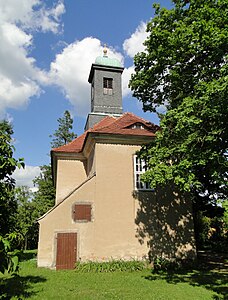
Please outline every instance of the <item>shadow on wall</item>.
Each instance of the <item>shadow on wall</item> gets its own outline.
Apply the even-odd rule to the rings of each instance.
[[[194,259],[196,256],[192,210],[192,205],[187,195],[180,194],[176,189],[167,188],[165,189],[157,189],[156,191],[150,192],[142,191],[134,192],[133,196],[138,200],[138,204],[135,222],[137,226],[136,232],[136,236],[141,244],[147,243],[149,250],[148,255],[150,260],[152,261],[157,257],[172,259]]]

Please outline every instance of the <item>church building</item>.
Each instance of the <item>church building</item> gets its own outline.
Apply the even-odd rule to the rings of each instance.
[[[122,259],[126,260],[152,258],[157,256],[171,258],[187,258],[195,255],[194,233],[192,216],[191,203],[182,195],[172,187],[168,187],[164,190],[152,190],[148,184],[140,182],[140,177],[146,167],[145,162],[136,155],[141,146],[149,143],[155,138],[155,134],[159,127],[131,113],[123,113],[122,102],[121,76],[124,69],[117,59],[109,58],[104,48],[104,55],[97,58],[91,68],[88,80],[91,85],[91,111],[88,115],[84,133],[68,144],[51,150],[52,166],[56,191],[56,199],[55,206],[39,219],[38,266],[59,269],[73,269],[77,261],[108,261],[114,259]]]

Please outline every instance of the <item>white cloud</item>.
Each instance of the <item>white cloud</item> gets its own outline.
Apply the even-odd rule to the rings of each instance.
[[[132,34],[130,38],[125,40],[123,44],[123,48],[127,54],[129,56],[133,58],[138,52],[141,52],[145,50],[145,45],[144,47],[143,43],[146,39],[148,35],[148,34],[146,31],[146,23],[142,22],[141,22],[139,26],[137,27],[136,31]]]
[[[5,77],[0,74],[0,80],[1,84],[0,89],[0,112],[3,112],[6,107],[15,108],[21,107],[27,105],[30,97],[35,95],[39,95],[40,91],[39,87],[34,81],[30,81],[28,80],[20,83],[14,82],[10,79],[6,77]]]
[[[41,0],[0,0],[0,39],[1,43],[0,52],[0,115],[4,113],[7,108],[15,108],[25,107],[33,96],[39,97],[42,92],[42,85],[54,84],[61,88],[64,94],[75,108],[77,114],[84,115],[89,112],[90,102],[90,84],[87,82],[91,65],[95,61],[96,57],[102,55],[102,50],[101,41],[92,37],[88,37],[65,46],[61,53],[57,54],[55,60],[51,63],[49,72],[39,69],[36,65],[36,61],[30,54],[30,50],[33,46],[33,32],[37,31],[58,33],[62,31],[61,16],[66,11],[62,0],[58,1],[55,6],[49,7]],[[146,24],[142,22],[130,38],[125,40],[123,47],[126,54],[131,58],[138,52],[144,50],[143,42],[146,38]],[[122,80],[123,97],[128,96],[131,92],[128,86],[130,77],[134,70],[134,66],[124,69]],[[123,55],[114,49],[110,48],[108,52],[109,57],[114,57],[118,59],[123,63]]]
[[[52,82],[60,87],[73,106],[75,107],[77,114],[82,115],[88,113],[90,105],[90,85],[88,82],[88,78],[90,70],[92,63],[94,63],[97,56],[103,55],[102,52],[103,48],[101,44],[100,40],[92,37],[88,37],[80,41],[76,41],[63,49],[62,53],[58,54],[54,62],[52,62],[50,70],[50,75]],[[108,56],[117,58],[118,60],[122,62],[123,58],[121,54],[117,52],[113,49],[108,49]]]
[[[34,190],[34,186],[33,181],[35,178],[35,177],[39,176],[39,175],[41,171],[39,167],[37,166],[25,166],[25,168],[17,168],[14,172],[12,176],[16,181],[16,186],[27,186]]]
[[[6,108],[16,108],[23,107],[27,105],[31,97],[40,95],[41,91],[40,85],[47,83],[47,76],[45,72],[36,67],[36,62],[34,58],[29,55],[30,47],[33,47],[33,41],[32,30],[51,31],[54,33],[58,33],[60,26],[60,17],[64,12],[65,8],[62,2],[58,2],[56,6],[49,8],[45,7],[42,1],[38,0],[22,0],[18,1],[12,0],[0,0],[0,39],[1,43],[0,52],[0,116],[4,113]]]
[[[123,97],[127,97],[127,96],[131,95],[131,91],[129,87],[128,88],[130,77],[131,79],[131,74],[135,73],[134,72],[134,66],[130,66],[132,67],[126,68],[124,70],[122,76],[122,89]]]
[[[129,57],[134,58],[135,55],[139,52],[141,52],[145,50],[145,45],[144,47],[143,43],[146,39],[148,35],[146,31],[146,23],[142,22],[141,22],[139,26],[137,27],[135,32],[131,35],[131,37],[125,40],[123,44],[123,48],[125,52]],[[125,68],[122,78],[123,90],[123,97],[125,97],[131,95],[131,91],[129,87],[128,87],[131,76],[134,72],[134,65],[133,65],[128,68]]]
[[[60,23],[59,25],[61,15],[65,12],[65,8],[63,3],[59,2],[56,7],[49,9],[43,6],[40,10],[35,12],[33,18],[32,22],[33,26],[37,28],[42,30],[44,32],[51,31],[54,33],[58,33],[60,29],[61,32]]]
[[[44,1],[40,0],[22,0],[18,1],[12,0],[0,0],[0,18],[1,22],[13,23],[17,24],[23,28],[26,29],[40,30],[45,32],[47,31],[51,31],[54,33],[58,33],[59,30],[61,30],[60,19],[61,15],[65,12],[65,8],[63,2],[64,1],[59,1],[56,5],[50,8],[45,5]]]

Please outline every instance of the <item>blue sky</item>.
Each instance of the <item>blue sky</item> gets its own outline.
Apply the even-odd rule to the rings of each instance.
[[[123,107],[125,112],[130,111],[153,122],[158,123],[156,115],[149,113],[143,113],[141,106],[137,99],[132,98],[130,91],[127,87],[130,76],[134,69],[133,58],[138,51],[143,51],[142,41],[146,39],[145,24],[154,16],[153,1],[147,0],[105,0],[67,0],[63,1],[19,0],[0,0],[0,119],[6,118],[12,121],[14,132],[14,143],[16,148],[15,157],[24,157],[26,165],[26,170],[16,171],[15,176],[18,184],[26,184],[31,186],[31,180],[39,174],[39,166],[50,163],[50,140],[49,135],[54,133],[58,126],[57,119],[62,116],[65,110],[69,110],[74,118],[74,132],[81,134],[84,128],[85,120],[90,108],[90,86],[87,81],[91,65],[97,56],[102,54],[103,45],[107,43],[109,50],[108,55],[120,59],[125,68],[123,75]],[[156,1],[166,8],[171,8],[171,1],[167,0]]]

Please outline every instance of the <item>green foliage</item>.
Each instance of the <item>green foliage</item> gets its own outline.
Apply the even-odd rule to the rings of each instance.
[[[228,100],[228,0],[204,0],[200,1],[192,0],[188,1],[176,0],[174,8],[170,10],[162,9],[156,4],[156,15],[148,24],[147,29],[150,35],[145,42],[146,51],[135,55],[135,73],[132,77],[130,84],[134,96],[138,97],[143,103],[143,110],[148,111],[154,111],[161,105],[166,106],[167,113],[161,117],[160,130],[157,134],[155,141],[150,145],[142,148],[141,155],[148,161],[149,169],[144,176],[144,180],[150,183],[152,187],[174,183],[182,190],[190,192],[195,199],[205,203],[227,199],[227,176],[228,162],[227,158],[228,130],[227,126],[228,112],[227,98]]]
[[[228,166],[227,156],[226,158],[227,140],[226,119],[228,115],[225,106],[225,100],[227,96],[227,82],[223,79],[211,82],[204,90],[204,84],[199,85],[194,97],[183,98],[183,102],[179,104],[178,108],[168,110],[161,122],[162,131],[157,134],[157,138],[153,145],[149,148],[145,148],[147,157],[150,157],[149,165],[151,169],[147,174],[146,179],[150,180],[152,186],[161,185],[173,180],[175,184],[186,191],[191,191],[193,187],[198,194],[203,194],[208,198],[224,199],[227,189],[226,171]]]
[[[223,209],[224,207],[224,212],[223,219],[225,224],[225,228],[228,233],[228,201],[227,199],[223,201],[222,204]]]
[[[52,148],[56,148],[60,146],[64,145],[70,142],[75,138],[76,138],[76,134],[74,132],[70,132],[71,129],[72,131],[73,125],[73,119],[72,119],[69,111],[67,110],[66,110],[63,117],[58,119],[59,126],[58,128],[53,135],[50,135],[51,138],[53,138],[51,145]]]
[[[210,230],[211,226],[211,218],[208,217],[203,215],[203,214],[200,210],[197,215],[198,224],[197,225],[197,230],[198,238],[197,240],[199,244],[199,248],[203,246],[208,245],[210,236],[209,235]]]
[[[6,183],[10,186],[12,186],[14,182],[12,178],[10,177],[17,167],[24,167],[24,163],[22,158],[21,160],[21,158],[17,160],[13,157],[13,153],[15,149],[11,142],[12,142],[11,136],[13,133],[12,127],[9,122],[8,122],[4,120],[0,122],[0,180],[5,182]]]
[[[13,134],[13,130],[11,124],[6,121],[1,121],[0,124],[0,272],[3,273],[6,271],[13,273],[17,271],[18,267],[18,258],[14,251],[12,253],[12,243],[16,241],[17,236],[14,232],[14,228],[16,223],[15,212],[17,207],[17,203],[15,202],[13,190],[14,190],[15,183],[11,176],[17,167],[24,167],[23,159],[15,159],[13,156],[15,148],[12,144],[12,140],[11,135]]]
[[[193,259],[180,259],[178,258],[174,259],[170,259],[159,256],[155,256],[152,260],[152,269],[153,273],[173,272],[176,272],[181,270],[192,269],[196,267],[197,265],[197,261]]]
[[[14,231],[15,223],[16,223],[15,214],[17,207],[17,205],[13,195],[13,187],[12,185],[2,181],[0,181],[0,234],[4,236],[6,234]]]
[[[176,108],[183,99],[193,94],[196,85],[200,82],[210,82],[212,78],[215,79],[220,78],[220,69],[226,62],[228,33],[227,32],[227,7],[228,5],[227,0],[204,0],[200,1],[190,0],[188,4],[185,0],[172,1],[175,3],[174,8],[169,10],[155,5],[155,12],[156,16],[148,23],[147,29],[149,36],[145,42],[146,51],[135,55],[135,68],[136,74],[132,76],[132,79],[130,84],[133,91],[133,95],[141,100],[144,106],[144,110],[155,111],[156,106],[161,104],[166,105],[170,108]]]
[[[163,272],[165,271],[176,270],[180,268],[180,264],[179,266],[178,261],[171,261],[165,258],[157,256],[157,257],[154,258],[152,264],[153,262],[153,272],[156,273]]]
[[[207,211],[199,211],[196,213],[195,220],[195,225],[197,229],[196,232],[196,238],[198,245],[198,249],[204,249],[223,252],[226,252],[228,247],[228,234],[224,216],[219,214],[218,212],[215,212],[214,215],[209,215],[209,210],[205,210]]]
[[[76,272],[89,273],[98,273],[123,272],[131,272],[140,271],[148,267],[147,263],[144,261],[140,261],[134,260],[130,261],[118,260],[110,260],[112,261],[104,262],[91,262],[93,261],[85,262],[77,262],[76,265]]]
[[[34,250],[24,250],[19,252],[19,261],[21,262],[31,260],[36,261],[37,259],[37,249],[32,249]]]
[[[12,144],[12,140],[11,135],[13,134],[13,130],[11,124],[6,121],[1,121],[0,124],[0,234],[3,235],[14,231],[14,227],[16,221],[14,217],[17,205],[14,199],[13,191],[15,183],[11,176],[14,171],[15,171],[16,167],[21,168],[19,167],[24,167],[23,159],[15,159],[13,156],[15,148]]]
[[[29,188],[30,187],[24,186],[19,186],[21,187],[16,187],[14,192],[15,194],[15,199],[17,202],[17,209],[15,217],[17,221],[16,223],[15,230],[21,234],[20,247],[23,249],[37,247],[37,221],[34,215],[35,213],[36,208],[33,202],[33,197],[32,193]]]
[[[38,218],[45,213],[53,206],[54,206],[55,196],[55,189],[52,178],[52,170],[50,165],[44,165],[40,167],[41,171],[40,175],[35,178],[34,183],[35,185],[38,189],[34,194],[33,202],[35,206],[37,217]]]
[[[6,272],[10,273],[14,273],[18,272],[19,267],[18,252],[19,251],[14,250],[13,252],[12,249],[11,245],[13,241],[18,239],[18,238],[17,234],[13,233],[10,234],[6,236],[8,237],[2,237],[0,234],[0,271],[3,275]]]

